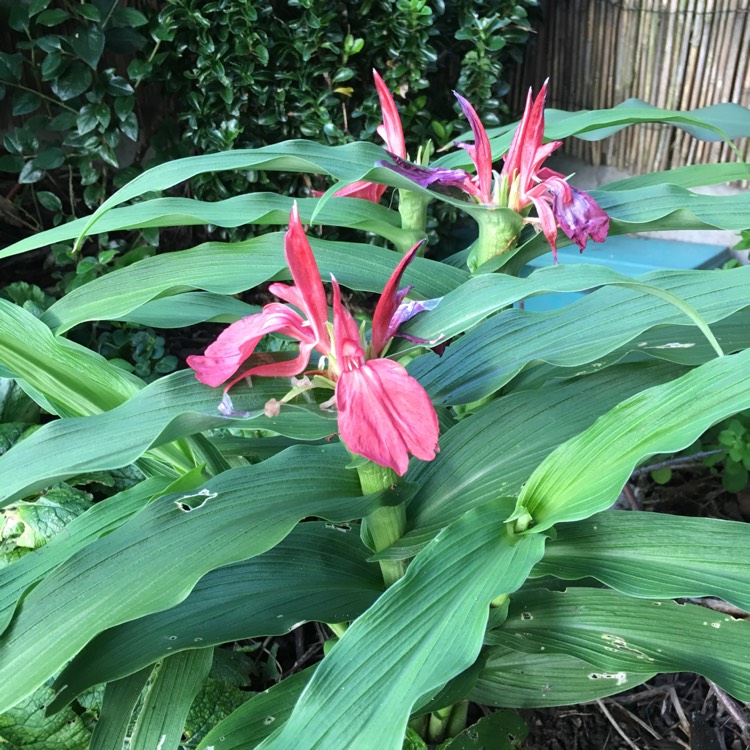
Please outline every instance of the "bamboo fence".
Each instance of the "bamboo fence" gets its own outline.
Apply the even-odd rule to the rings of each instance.
[[[550,78],[547,106],[569,110],[608,108],[634,97],[661,108],[688,110],[728,101],[750,106],[750,0],[548,0],[544,5],[544,20],[535,40],[528,46],[523,64],[515,71],[511,106],[520,111],[529,85],[537,90],[545,78]],[[629,128],[601,141],[589,142],[573,139],[566,142],[565,152],[595,165],[606,164],[638,174],[693,164],[735,160],[727,144],[698,141],[677,128],[656,124],[646,124]],[[744,138],[735,143],[746,159],[750,156],[750,139]]]

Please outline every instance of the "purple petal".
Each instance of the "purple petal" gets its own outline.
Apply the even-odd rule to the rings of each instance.
[[[588,193],[567,186],[567,190],[551,190],[553,196],[552,210],[556,217],[563,232],[583,251],[589,238],[597,242],[603,242],[606,238],[609,228],[610,220],[608,216]]]
[[[436,167],[432,168],[417,166],[389,152],[394,163],[383,161],[376,162],[376,166],[388,168],[421,186],[426,188],[434,184],[450,187],[456,187],[466,191],[466,184],[471,182],[471,175],[464,170],[458,169],[454,170]]]

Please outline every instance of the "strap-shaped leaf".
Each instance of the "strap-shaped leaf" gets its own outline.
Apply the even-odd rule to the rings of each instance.
[[[110,683],[106,685],[102,702],[101,710],[92,734],[89,750],[122,750],[131,722],[131,717],[152,670],[148,667],[119,680]]]
[[[358,617],[319,666],[285,726],[261,745],[266,750],[303,750],[356,747],[360,750],[394,750],[400,748],[410,711],[415,703],[438,691],[441,686],[472,663],[478,656],[492,598],[520,587],[530,568],[542,554],[542,541],[533,542],[533,534],[510,539],[502,520],[502,508],[492,502],[471,511],[442,532],[414,559],[405,576],[387,590],[366,613]]]
[[[370,552],[361,542],[356,531],[323,523],[308,522],[298,526],[278,545],[259,556],[211,571],[200,580],[186,599],[175,607],[124,623],[102,633],[92,640],[60,675],[55,683],[62,687],[49,709],[57,710],[89,687],[118,678],[180,650],[214,645],[258,636],[283,634],[305,621],[344,622],[353,620],[372,604],[383,589],[382,576],[378,566],[367,562]]]
[[[235,408],[248,411],[248,418],[229,419],[220,413],[221,390],[211,388],[197,381],[193,372],[188,369],[155,381],[121,406],[104,413],[86,417],[64,419],[49,423],[0,457],[0,473],[9,480],[0,487],[0,506],[52,483],[80,473],[118,468],[132,463],[150,449],[207,429],[241,424],[275,432],[302,440],[316,440],[337,432],[336,414],[320,409],[317,404],[285,405],[278,416],[269,418],[264,415],[263,406],[270,398],[283,396],[288,388],[288,382],[272,379],[256,379],[253,389],[245,386],[232,390]]]
[[[271,279],[290,279],[283,253],[283,234],[275,233],[260,236],[242,243],[210,243],[188,250],[155,256],[101,277],[70,293],[53,305],[45,314],[43,320],[59,334],[86,320],[122,318],[148,302],[169,293],[195,289],[230,295],[239,293]],[[352,289],[380,293],[399,259],[396,253],[370,245],[327,241],[310,238],[323,278],[328,279],[333,273],[339,282]],[[416,258],[404,275],[404,284],[413,285],[414,296],[424,298],[441,297],[458,286],[469,277],[465,272],[428,259]]]
[[[11,564],[0,569],[0,632],[5,630],[22,595],[28,588],[92,541],[120,526],[128,518],[145,506],[150,499],[164,491],[170,483],[166,478],[155,477],[146,480],[134,487],[119,493],[95,505],[67,525],[64,532],[53,537],[46,545],[28,553]]]
[[[408,506],[408,532],[388,552],[401,557],[411,555],[443,528],[471,508],[499,496],[506,496],[508,507],[535,468],[556,446],[587,428],[599,417],[624,399],[644,389],[669,380],[682,373],[681,369],[654,363],[634,363],[613,367],[586,377],[538,390],[527,390],[501,397],[479,409],[470,419],[463,420],[441,437],[441,451],[431,463],[416,463],[408,478],[420,487]]]
[[[290,197],[271,193],[258,192],[233,197],[215,202],[208,202],[185,198],[158,198],[111,210],[92,226],[93,234],[129,229],[156,227],[170,227],[209,224],[222,227],[235,227],[251,224],[262,225],[287,225],[293,204],[297,203],[301,221],[308,224],[319,199]],[[398,212],[365,200],[345,198],[326,204],[318,213],[317,222],[329,226],[343,226],[380,235],[400,246],[406,243],[406,249],[421,238],[414,233],[402,230]],[[90,217],[84,217],[34,235],[10,246],[0,252],[0,257],[6,257],[59,242],[77,238],[88,223]]]
[[[608,192],[661,185],[673,185],[685,188],[704,186],[748,179],[750,175],[750,166],[745,161],[736,163],[700,164],[692,165],[630,177],[604,184],[601,189]]]
[[[570,111],[550,109],[545,110],[545,140],[555,140],[575,136],[583,140],[601,140],[628,126],[643,123],[664,123],[679,127],[699,139],[711,141],[727,140],[750,135],[750,109],[733,103],[727,103],[684,111],[661,109],[633,97],[609,109]],[[508,125],[488,131],[494,159],[499,159],[509,148],[516,125]],[[464,151],[458,150],[436,160],[436,164],[445,167],[471,167],[471,162]],[[467,133],[458,140],[472,137]]]
[[[210,670],[213,659],[213,648],[203,648],[182,652],[169,657],[160,664],[154,680],[147,693],[129,744],[130,750],[179,750],[185,722],[190,708],[195,698]]]
[[[468,698],[479,703],[502,707],[523,708],[536,708],[568,705],[592,701],[630,689],[652,678],[656,672],[644,672],[621,671],[610,672],[600,671],[583,661],[563,653],[526,653],[501,646],[489,648],[486,664]]]
[[[450,346],[441,357],[429,354],[414,361],[409,367],[410,374],[418,379],[437,403],[462,404],[474,402],[499,389],[531,362],[541,361],[564,367],[571,367],[595,361],[656,325],[685,324],[690,320],[669,302],[655,298],[652,294],[623,288],[606,288],[598,290],[559,310],[537,313],[518,310],[507,310],[483,322]],[[705,271],[659,272],[646,275],[638,280],[668,292],[686,302],[709,324],[722,319],[747,305],[746,284],[750,274],[750,267],[742,267],[741,273]]]
[[[535,575],[549,575],[568,580],[592,577],[619,591],[636,597],[666,598],[716,596],[750,612],[750,557],[738,553],[750,548],[750,524],[709,518],[694,518],[653,513],[608,511],[574,523],[559,525],[555,539],[548,542],[544,557],[534,570]]]
[[[649,456],[660,453],[672,454],[688,446],[715,422],[750,407],[750,349],[739,353],[715,359],[666,384],[656,386],[633,396],[604,415],[585,431],[560,446],[538,466],[522,490],[513,519],[529,515],[540,531],[557,523],[585,518],[610,506],[636,465]]]
[[[293,675],[252,698],[244,703],[207,733],[198,746],[198,750],[215,750],[218,746],[223,750],[249,750],[256,747],[259,743],[278,729],[290,716],[298,698],[308,683],[314,672],[314,666]]]
[[[0,710],[13,705],[65,665],[89,640],[106,628],[170,607],[185,599],[199,579],[210,570],[263,553],[283,539],[301,518],[314,514],[338,523],[367,515],[382,504],[403,502],[408,486],[361,498],[357,473],[344,469],[349,457],[340,446],[313,447],[297,446],[258,465],[226,471],[196,492],[160,497],[117,529],[72,556],[29,593],[0,641]]]
[[[487,633],[487,642],[530,653],[568,654],[609,673],[623,672],[696,672],[715,682],[740,700],[747,700],[750,695],[750,653],[747,648],[750,631],[750,622],[736,619],[700,606],[669,601],[637,599],[604,589],[569,588],[566,592],[538,591],[520,592],[512,597],[508,615],[502,626]]]

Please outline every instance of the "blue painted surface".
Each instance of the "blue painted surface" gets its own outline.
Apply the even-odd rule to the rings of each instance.
[[[710,269],[718,267],[730,257],[728,249],[721,246],[623,235],[608,237],[604,243],[590,243],[582,254],[575,245],[561,248],[558,253],[559,264],[585,264],[605,266],[623,274],[634,277],[656,270]],[[525,310],[541,311],[559,308],[580,298],[585,293],[555,293],[534,296],[525,301]],[[522,275],[527,276],[535,270],[553,264],[552,254],[548,253],[533,260],[523,270]]]

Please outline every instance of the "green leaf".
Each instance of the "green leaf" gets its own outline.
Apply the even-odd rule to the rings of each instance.
[[[42,207],[54,213],[60,213],[62,210],[62,203],[59,197],[53,193],[48,191],[39,191],[37,194],[37,198]]]
[[[87,90],[91,85],[93,78],[90,70],[82,64],[78,62],[73,62],[61,76],[51,82],[51,87],[54,94],[62,101],[67,101],[78,96]]]
[[[471,665],[478,656],[488,617],[490,600],[519,588],[543,550],[541,540],[533,541],[534,534],[512,539],[507,535],[500,506],[492,502],[469,512],[445,530],[413,560],[404,577],[391,586],[366,613],[356,619],[321,663],[286,724],[260,746],[265,750],[355,747],[361,750],[400,750],[411,706],[439,690],[450,679]]]
[[[81,717],[69,708],[54,717],[45,717],[45,705],[53,693],[50,688],[43,686],[28,696],[16,706],[5,711],[0,716],[0,735],[6,750],[88,750],[89,734]]]
[[[12,116],[21,116],[29,114],[37,110],[41,104],[41,98],[36,92],[30,91],[17,91],[13,96]]]
[[[70,62],[70,58],[56,51],[54,51],[45,57],[42,63],[41,69],[42,79],[44,81],[54,80],[66,69]]]
[[[79,345],[53,335],[49,328],[24,309],[0,299],[0,364],[43,394],[65,414],[89,414],[113,408],[138,391],[142,384],[136,379],[110,364],[102,357]]]
[[[129,747],[133,750],[151,750],[157,747],[161,750],[179,750],[184,727],[190,707],[209,672],[213,657],[213,649],[202,648],[183,652],[169,657],[162,662],[148,691],[131,738]]]
[[[18,52],[12,54],[5,52],[0,52],[0,80],[14,82],[19,81],[23,73],[23,64],[24,60],[22,55]]]
[[[563,653],[525,653],[501,646],[490,648],[485,666],[469,696],[470,700],[483,704],[517,708],[536,708],[569,705],[591,701],[628,690],[652,678],[656,672],[605,672],[597,671],[584,661]]]
[[[57,8],[53,9],[45,10],[36,17],[35,21],[40,24],[49,27],[55,26],[60,24],[67,20],[71,17],[67,11]]]
[[[607,192],[665,185],[674,185],[685,188],[719,184],[747,179],[750,172],[750,166],[744,162],[697,164],[627,178],[604,184],[601,189]]]
[[[44,321],[59,334],[82,322],[93,319],[117,319],[135,310],[143,304],[168,292],[196,288],[222,294],[236,294],[271,279],[290,279],[283,253],[283,235],[275,233],[260,236],[243,243],[226,244],[212,243],[176,253],[164,254],[147,259],[99,278],[68,294],[48,311]],[[399,258],[394,253],[371,245],[331,242],[312,238],[311,243],[323,277],[334,274],[339,282],[352,289],[374,292],[381,292]],[[404,275],[404,283],[414,285],[415,297],[437,297],[459,285],[466,275],[435,261],[417,258]]]
[[[564,367],[572,367],[595,361],[657,325],[673,324],[684,325],[690,319],[668,302],[650,294],[623,288],[600,289],[561,309],[541,313],[507,310],[483,322],[449,347],[442,356],[427,355],[416,360],[408,368],[438,403],[467,404],[480,399],[499,389],[531,362],[541,361]],[[687,302],[710,324],[747,306],[746,295],[741,291],[750,276],[750,266],[718,274],[714,271],[664,271],[647,274],[637,280],[652,288],[664,290]],[[419,332],[428,331],[451,308],[439,309],[424,315],[425,319],[406,329],[410,334],[430,339]],[[530,276],[542,282],[550,269],[543,269]],[[460,320],[463,327],[472,317],[465,312]],[[588,278],[588,271],[580,274],[582,283]],[[567,280],[564,272],[559,278]]]
[[[440,750],[517,750],[528,734],[528,729],[525,723],[514,711],[497,711],[485,716],[451,740],[440,746]]]
[[[32,160],[25,163],[18,177],[18,182],[21,184],[32,184],[40,181],[44,176],[44,171],[36,167],[33,160]]]
[[[97,125],[97,118],[95,112],[95,104],[85,104],[80,110],[76,119],[76,125],[78,134],[83,135],[93,130]],[[61,237],[61,239],[65,239],[65,237]]]
[[[262,409],[268,400],[286,392],[290,384],[276,379],[257,379],[252,388],[234,388],[232,397],[235,408],[247,412],[249,416],[230,419],[220,413],[221,392],[198,382],[193,372],[188,370],[172,374],[152,383],[120,407],[85,418],[69,418],[49,423],[0,457],[0,470],[7,479],[0,488],[0,506],[56,481],[85,472],[106,470],[128,466],[149,450],[168,442],[212,428],[241,425],[307,440],[317,440],[337,432],[336,414],[320,409],[317,403],[286,404],[277,417],[267,418]],[[18,467],[36,466],[33,474]]]
[[[62,483],[47,490],[44,495],[31,502],[19,502],[11,508],[4,509],[3,514],[4,527],[0,533],[3,542],[0,546],[0,556],[16,547],[32,550],[42,546],[51,538],[57,534],[76,517],[90,508],[92,495]]]
[[[625,672],[696,672],[715,682],[740,700],[746,700],[750,693],[750,656],[746,647],[750,633],[750,623],[696,605],[636,599],[603,589],[571,588],[564,592],[541,590],[522,592],[512,597],[508,616],[502,626],[487,633],[487,643],[530,653],[568,654],[608,673]]]
[[[210,750],[220,743],[222,750],[248,750],[255,747],[286,721],[291,714],[298,698],[313,674],[315,668],[310,668],[293,675],[252,698],[237,709],[228,717],[216,725],[199,744],[197,750]]]
[[[482,407],[468,419],[462,420],[441,437],[441,451],[433,461],[416,463],[408,477],[420,487],[408,506],[408,532],[392,548],[393,553],[401,557],[410,555],[442,528],[470,509],[493,498],[506,496],[509,506],[537,465],[559,444],[581,432],[620,401],[646,388],[666,381],[682,373],[681,369],[656,364],[632,363],[617,366],[588,376],[562,382],[550,387],[508,394]]]
[[[82,3],[75,6],[75,10],[80,16],[96,23],[101,22],[101,14],[99,10],[95,5],[88,3]]]
[[[248,224],[271,225],[287,225],[293,204],[297,203],[302,221],[308,223],[320,201],[314,198],[298,199],[271,193],[258,192],[234,197],[222,201],[206,202],[184,198],[159,198],[114,210],[95,225],[97,233],[124,229],[211,224],[224,227],[234,227]],[[344,226],[376,233],[395,242],[406,241],[408,248],[419,239],[418,235],[400,229],[400,217],[395,211],[369,202],[351,198],[339,198],[318,212],[318,221],[331,226]],[[34,238],[13,245],[3,251],[3,257],[30,249],[77,237],[91,220],[87,217],[41,233]],[[96,105],[85,105],[78,117],[79,133],[89,132],[96,124]]]
[[[82,515],[74,519],[68,524],[65,534],[53,537],[47,544],[10,565],[0,569],[0,632],[5,630],[18,603],[26,590],[90,542],[120,526],[124,521],[143,507],[151,499],[165,490],[169,483],[166,479],[153,477],[132,488],[119,493],[95,505]]]
[[[105,43],[105,38],[104,33],[100,27],[93,25],[84,30],[82,29],[71,38],[70,43],[72,48],[76,55],[86,63],[92,70],[96,70],[99,61],[103,52]]]
[[[0,157],[0,171],[4,172],[17,173],[21,171],[24,165],[24,159],[20,156],[6,154],[1,156]]]
[[[40,152],[33,160],[34,165],[39,168],[44,170],[51,169],[55,169],[63,165],[65,161],[65,153],[58,147],[49,147]]]
[[[113,20],[121,25],[135,28],[148,24],[148,19],[144,14],[137,10],[132,8],[117,8],[113,15]]]
[[[750,349],[740,353],[715,359],[666,384],[653,387],[621,403],[584,432],[560,446],[538,466],[525,485],[512,518],[529,513],[540,531],[562,521],[578,520],[611,506],[635,466],[650,455],[675,453],[688,446],[715,422],[750,407],[750,374],[747,367]]]
[[[403,502],[403,488],[361,498],[357,474],[344,468],[349,456],[338,445],[316,448],[296,446],[258,465],[225,471],[199,491],[159,498],[118,528],[71,557],[31,591],[0,641],[0,711],[17,703],[66,664],[90,640],[103,629],[179,604],[207,571],[263,553],[281,541],[302,518],[314,515],[339,523],[367,515],[382,504]],[[129,595],[137,588],[138,597]]]
[[[58,683],[63,686],[52,707],[63,705],[91,686],[119,678],[180,650],[214,645],[263,635],[284,634],[305,621],[342,622],[353,620],[371,605],[383,589],[381,573],[377,566],[367,562],[370,552],[361,542],[356,532],[321,523],[309,522],[298,526],[274,548],[257,557],[213,570],[201,579],[187,598],[176,607],[125,623],[102,633],[92,640],[59,676]],[[217,608],[221,608],[222,616],[217,618]]]
[[[109,750],[122,748],[130,726],[132,714],[140,698],[147,681],[152,671],[150,667],[106,685],[100,714],[94,728],[88,750]]]
[[[716,596],[750,612],[750,560],[739,552],[750,547],[750,524],[707,518],[694,518],[641,512],[607,511],[578,522],[558,526],[556,537],[548,542],[544,558],[534,570],[534,575],[549,575],[568,580],[592,577],[619,591],[636,597],[661,598]]]
[[[234,297],[211,293],[199,292],[188,292],[152,300],[136,308],[133,312],[120,316],[121,320],[158,328],[180,328],[203,322],[232,323],[243,317],[260,312],[261,307],[249,305]]]

